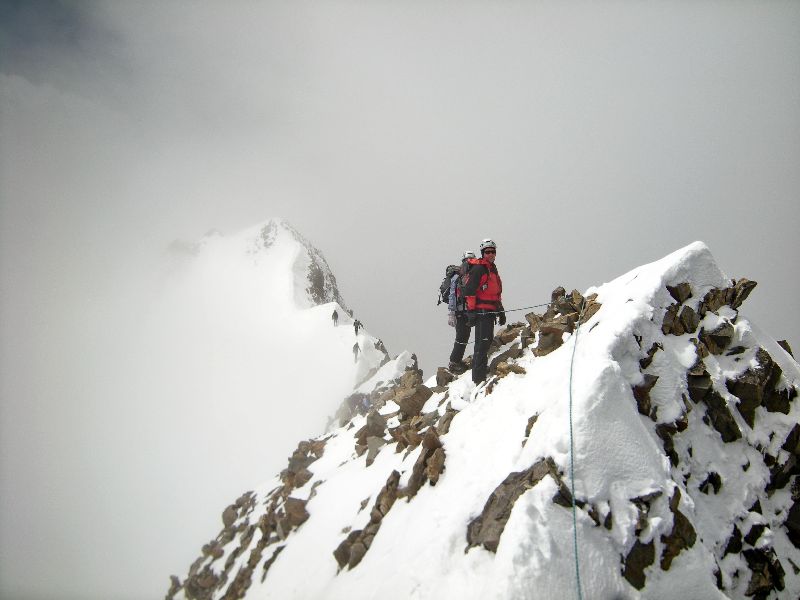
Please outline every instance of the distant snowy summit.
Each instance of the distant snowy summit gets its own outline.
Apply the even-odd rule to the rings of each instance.
[[[468,373],[458,377],[443,369],[425,382],[412,356],[405,353],[375,370],[341,405],[338,427],[318,438],[301,442],[280,475],[242,496],[222,512],[223,530],[206,545],[184,579],[174,577],[167,598],[352,599],[571,598],[603,599],[622,598],[797,598],[800,593],[800,368],[786,343],[773,341],[739,312],[756,283],[726,278],[703,243],[696,243],[584,293],[557,288],[546,311],[501,329],[492,344],[489,381],[475,389]]]
[[[347,306],[338,289],[336,280],[323,254],[291,225],[283,219],[273,218],[228,237],[213,229],[196,243],[176,241],[170,245],[169,252],[176,257],[200,258],[204,256],[226,254],[229,258],[234,255],[255,262],[268,261],[274,265],[286,266],[293,279],[289,287],[296,307],[303,308],[334,302],[347,311]]]

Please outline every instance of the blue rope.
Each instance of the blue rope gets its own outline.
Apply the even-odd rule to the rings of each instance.
[[[569,422],[570,444],[570,470],[572,505],[573,533],[573,540],[577,593],[578,600],[583,600],[582,588],[580,575],[577,529],[577,513],[575,489],[574,462],[574,442],[572,409],[573,405],[572,388],[573,371],[575,352],[577,344],[580,323],[583,313],[585,302],[582,302],[578,320],[576,325],[570,365],[569,382]]]

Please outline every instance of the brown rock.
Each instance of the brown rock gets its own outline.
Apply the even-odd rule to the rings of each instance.
[[[637,539],[625,560],[623,575],[628,582],[637,589],[641,590],[645,586],[646,582],[644,571],[648,566],[652,565],[655,559],[655,548],[653,542],[646,544]]]
[[[407,369],[400,378],[399,387],[405,389],[414,389],[423,384],[422,373],[419,369],[415,369]]]
[[[383,515],[387,514],[397,498],[400,475],[395,469],[390,475],[385,485],[380,492],[376,501],[376,505]]]
[[[533,414],[529,419],[526,427],[525,434],[525,438],[528,438],[533,427],[538,419],[539,414]]]
[[[367,439],[367,449],[366,466],[370,466],[373,462],[380,450],[387,442],[382,438],[384,437],[370,436]]]
[[[662,442],[665,452],[673,466],[677,466],[679,462],[679,458],[675,450],[672,436],[677,432],[677,429],[667,424],[660,424],[656,426],[656,432]]]
[[[437,430],[440,432],[440,436],[446,434],[449,430],[452,421],[457,412],[449,406],[448,406],[436,425]]]
[[[406,427],[403,431],[403,436],[406,443],[412,449],[418,446],[422,441],[422,437],[414,428],[410,427]]]
[[[212,572],[208,572],[197,578],[196,585],[203,589],[208,589],[216,586],[218,579]]]
[[[386,433],[387,423],[385,418],[375,410],[371,410],[367,415],[366,422],[366,430],[367,436],[383,437]]]
[[[521,323],[516,323],[514,324],[508,325],[505,329],[498,334],[499,340],[503,345],[510,343],[518,337],[524,328],[524,325]]]
[[[774,590],[782,591],[784,587],[784,570],[773,549],[758,549],[753,548],[744,550],[743,554],[752,573],[745,595],[760,598],[765,598]]]
[[[732,532],[726,544],[725,550],[723,552],[723,557],[729,554],[738,554],[743,549],[743,540],[740,529],[734,525]]]
[[[355,530],[349,533],[346,539],[335,549],[333,553],[341,569],[347,566],[349,570],[357,566],[364,557],[380,527],[380,522],[390,509],[397,497],[397,490],[400,474],[395,470],[390,474],[386,484],[379,493],[370,514],[371,522],[362,530]]]
[[[339,565],[340,569],[348,565],[350,558],[352,545],[358,538],[362,532],[361,530],[355,530],[350,532],[345,540],[341,542],[339,546],[334,550],[333,554]]]
[[[423,447],[413,468],[407,485],[402,492],[409,499],[414,497],[425,482],[427,478],[427,474],[426,469],[428,460],[434,452]]]
[[[445,457],[445,453],[443,448],[439,447],[432,451],[432,453],[426,464],[426,474],[431,484],[434,485],[438,482],[440,476],[444,469]]]
[[[504,352],[496,355],[489,364],[488,369],[489,373],[493,374],[496,373],[497,366],[501,363],[521,357],[523,353],[522,347],[518,344],[514,344]]]
[[[695,346],[696,350],[697,357],[701,360],[705,358],[710,355],[710,353],[703,342],[696,338],[690,338],[690,342]]]
[[[170,579],[170,586],[165,599],[170,600],[174,598],[175,594],[179,592],[183,586],[177,576],[171,574]]]
[[[775,385],[782,374],[780,368],[772,360],[769,354],[760,347],[756,353],[757,366],[746,371],[735,380],[726,382],[727,389],[739,399],[737,409],[750,427],[754,426],[756,408],[762,405],[766,397],[775,395]],[[771,406],[775,409],[781,409],[779,393],[777,398],[771,401]]]
[[[442,445],[439,439],[439,437],[436,431],[433,427],[429,427],[425,433],[422,439],[422,444],[425,449],[430,450],[434,450],[441,447]]]
[[[656,352],[660,349],[663,350],[662,344],[658,342],[654,342],[648,351],[646,356],[639,361],[640,367],[643,370],[650,366],[654,357]]]
[[[796,456],[800,455],[800,424],[795,424],[787,436],[781,448],[791,454]]]
[[[529,324],[531,335],[535,334],[538,330],[544,319],[539,315],[533,312],[525,315],[525,317]]]
[[[770,466],[770,481],[767,487],[768,491],[784,488],[789,482],[794,475],[800,475],[800,461],[797,455],[792,454],[783,464],[776,463]]]
[[[692,296],[691,285],[687,282],[682,282],[673,287],[673,286],[666,285],[668,291],[675,301],[679,304],[683,304],[683,302]]]
[[[682,323],[678,317],[680,306],[675,304],[668,306],[663,319],[661,329],[663,334],[683,335],[686,332]]]
[[[455,375],[442,366],[437,369],[436,379],[436,383],[438,387],[442,387],[446,386],[450,383],[455,380]]]
[[[350,550],[348,564],[348,568],[352,569],[360,563],[367,551],[367,548],[364,542],[360,540],[355,542],[351,545]]]
[[[696,543],[696,532],[688,518],[678,509],[680,497],[680,492],[676,489],[670,503],[670,508],[673,513],[673,527],[669,535],[660,537],[664,546],[661,558],[661,567],[664,571],[669,569],[672,561],[683,549],[690,548]]]
[[[700,315],[703,316],[709,311],[715,313],[723,306],[728,305],[727,296],[728,289],[721,289],[713,288],[708,291],[701,302],[700,309]]]
[[[800,548],[800,500],[795,500],[795,501],[788,512],[784,525],[790,540],[795,547]]]
[[[727,406],[725,399],[715,391],[713,390],[703,399],[709,409],[707,413],[711,421],[712,425],[720,434],[723,440],[727,443],[740,439],[742,436],[740,429],[733,418]]]
[[[418,387],[402,391],[396,396],[394,400],[400,408],[401,415],[406,418],[420,414],[425,402],[432,396],[432,391],[421,383]]]
[[[552,320],[546,321],[541,324],[539,328],[539,339],[537,347],[533,350],[536,356],[545,356],[562,345],[564,334],[573,331],[577,316],[577,312],[567,315],[563,315]]]
[[[746,278],[742,278],[737,281],[736,280],[733,288],[734,292],[732,301],[730,302],[730,306],[734,309],[738,309],[747,298],[753,289],[756,287],[757,283]]]
[[[229,505],[224,511],[222,515],[222,519],[224,527],[227,528],[231,527],[238,517],[238,512],[234,505]]]
[[[778,412],[789,415],[791,407],[791,402],[796,396],[796,392],[793,388],[783,390],[777,390],[775,389],[767,390],[763,405],[769,412]]]
[[[721,355],[730,344],[734,335],[734,327],[727,319],[710,332],[703,330],[699,333],[699,338],[703,343],[711,354],[716,355]]]
[[[559,286],[552,291],[551,296],[551,304],[556,304],[565,300],[566,298],[566,292],[563,287]]]
[[[602,308],[602,304],[592,301],[590,301],[584,305],[584,309],[579,321],[581,325],[587,322]]]
[[[709,494],[709,488],[713,489],[714,494],[718,494],[722,486],[722,480],[720,475],[712,470],[708,475],[704,481],[700,484],[699,489],[702,493]]]
[[[496,552],[502,534],[515,502],[524,492],[533,487],[547,475],[553,477],[559,487],[559,492],[554,502],[562,504],[567,501],[567,506],[571,506],[571,494],[562,481],[555,463],[550,457],[537,462],[525,471],[510,473],[505,479],[492,493],[487,501],[481,514],[470,522],[467,532],[468,549],[480,545],[492,552]]]
[[[683,306],[678,317],[679,320],[685,332],[694,333],[699,325],[700,319],[699,315],[689,306]]]
[[[306,483],[312,479],[313,475],[308,469],[304,468],[295,474],[292,487],[299,488],[306,484]]]
[[[653,409],[650,396],[650,392],[658,380],[658,377],[650,374],[644,374],[644,382],[632,388],[634,397],[636,400],[639,413],[650,417]]]
[[[704,367],[699,374],[692,374],[691,372],[687,374],[687,386],[690,398],[696,403],[702,401],[710,392],[713,386],[712,379]]]

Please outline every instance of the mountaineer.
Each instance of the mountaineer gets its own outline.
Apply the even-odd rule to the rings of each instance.
[[[463,295],[462,284],[468,271],[471,266],[470,261],[476,261],[475,253],[471,251],[465,251],[462,257],[461,265],[458,272],[451,274],[448,301],[448,324],[455,329],[456,334],[453,349],[450,356],[448,368],[452,373],[459,374],[464,373],[467,369],[467,365],[463,361],[466,346],[470,337],[470,328],[467,324],[467,318],[465,312],[465,303]]]
[[[472,380],[477,384],[485,380],[487,372],[488,352],[494,333],[495,318],[501,326],[506,324],[506,318],[501,298],[502,292],[502,282],[495,264],[496,254],[496,243],[490,239],[484,239],[480,244],[481,258],[474,261],[466,275],[463,290],[466,307],[466,325],[475,327],[475,348],[472,363]]]

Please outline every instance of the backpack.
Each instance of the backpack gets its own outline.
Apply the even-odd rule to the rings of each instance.
[[[476,258],[466,259],[466,261],[464,273],[458,278],[456,293],[457,297],[456,301],[457,311],[462,311],[466,308],[465,304],[464,289],[469,279],[471,270],[476,264],[480,264],[481,260]]]
[[[439,287],[439,292],[437,302],[437,306],[442,303],[448,303],[449,301],[450,287],[452,276],[460,271],[460,265],[449,265],[446,269],[446,274]]]

